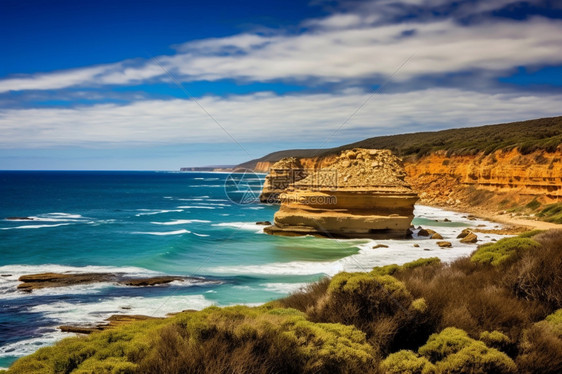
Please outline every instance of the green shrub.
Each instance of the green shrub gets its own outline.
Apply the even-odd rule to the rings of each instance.
[[[446,357],[459,351],[465,347],[471,344],[474,340],[468,336],[466,332],[460,329],[452,327],[448,327],[438,334],[432,334],[429,338],[426,344],[419,348],[418,352],[433,362],[441,361]]]
[[[547,316],[545,320],[554,333],[558,335],[561,339],[562,337],[562,309],[560,309],[548,316]]]
[[[530,202],[525,205],[526,208],[533,210],[535,210],[541,206],[541,203],[536,200],[536,198],[535,196]]]
[[[411,304],[411,308],[416,311],[421,313],[425,313],[427,310],[428,309],[426,301],[424,298],[417,298],[419,299],[415,299]]]
[[[558,223],[562,223],[562,203],[555,203],[553,204],[548,205],[538,213],[537,212],[537,216],[548,222]]]
[[[474,341],[457,352],[450,355],[436,365],[439,371],[449,373],[463,373],[482,374],[495,373],[500,374],[517,373],[517,368],[513,360],[503,353],[495,349],[487,347],[482,341]]]
[[[440,264],[441,260],[437,257],[432,257],[430,258],[421,258],[417,260],[411,262],[405,263],[405,264],[401,266],[405,269],[411,269],[423,266],[438,264]]]
[[[534,236],[543,232],[544,232],[544,230],[534,229],[536,230],[527,231],[522,233],[517,236],[520,238],[529,238],[534,237]]]
[[[499,331],[495,330],[490,332],[489,331],[485,331],[480,334],[480,340],[484,342],[488,347],[494,348],[508,354],[513,354],[515,348],[510,338],[501,332]]]
[[[376,267],[372,269],[371,274],[380,276],[385,275],[393,275],[397,272],[401,270],[401,266],[400,266],[396,264],[389,264],[391,265],[387,265],[380,267]]]
[[[562,372],[562,309],[559,309],[544,320],[536,323],[524,332],[523,338],[520,343],[519,348],[520,353],[517,359],[517,364],[522,372],[532,372],[550,374],[558,373]]]
[[[413,352],[408,350],[402,350],[388,356],[381,364],[381,369],[386,373],[399,373],[422,374],[428,374],[436,372],[435,366],[424,357],[420,357]]]
[[[471,261],[476,263],[489,264],[497,266],[515,257],[519,252],[540,248],[540,244],[532,239],[528,238],[521,238],[515,237],[513,238],[504,238],[494,243],[490,243],[482,245],[472,254]]]
[[[367,373],[377,366],[375,351],[366,341],[365,334],[352,326],[326,323],[316,323],[306,320],[303,313],[293,309],[273,309],[269,307],[252,308],[237,306],[223,309],[214,307],[199,312],[181,313],[169,319],[130,324],[80,338],[69,338],[15,362],[10,371],[14,373],[121,373],[195,373],[240,372]]]

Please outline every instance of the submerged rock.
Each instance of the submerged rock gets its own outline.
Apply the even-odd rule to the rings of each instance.
[[[256,222],[256,225],[262,225],[267,226],[271,225],[271,222],[269,221],[260,221]]]
[[[107,282],[115,282],[122,285],[142,287],[167,284],[173,281],[191,279],[186,277],[170,276],[165,276],[138,278],[126,278],[119,274],[105,273],[80,273],[76,274],[68,273],[43,273],[39,274],[25,275],[19,278],[20,283],[17,287],[18,291],[31,292],[36,289],[61,287],[65,287],[84,284]]]
[[[22,283],[17,286],[17,289],[26,292],[31,292],[35,289],[39,289],[53,287],[61,287],[93,283],[113,281],[117,279],[116,275],[109,273],[92,273],[72,274],[50,273],[41,273],[39,274],[25,275],[20,277],[19,279]]]
[[[119,281],[119,283],[129,286],[151,286],[165,284],[170,283],[174,281],[180,281],[184,279],[183,277],[165,276],[160,277],[142,278],[129,279]]]

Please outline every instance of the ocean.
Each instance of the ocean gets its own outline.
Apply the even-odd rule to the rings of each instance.
[[[271,221],[278,206],[264,205],[251,199],[233,199],[228,173],[167,172],[1,171],[0,180],[0,367],[8,367],[14,360],[72,334],[59,332],[57,326],[100,322],[114,314],[138,314],[161,316],[183,310],[237,304],[256,305],[285,296],[309,283],[341,271],[367,271],[376,266],[394,263],[400,264],[423,257],[437,257],[449,261],[473,252],[477,245],[460,243],[455,237],[464,227],[498,228],[499,224],[478,220],[469,220],[466,215],[424,206],[416,206],[414,225],[432,228],[453,244],[453,249],[440,249],[433,240],[417,237],[407,240],[338,240],[309,237],[279,237],[266,235],[256,221]],[[37,290],[29,294],[16,290],[19,276],[44,272],[117,273],[131,277],[145,277],[165,274],[194,277],[187,281],[149,287],[122,286],[111,282]],[[265,174],[254,175],[249,187],[257,195]],[[493,234],[483,234],[480,243],[501,237]],[[29,217],[33,220],[14,220],[7,217]],[[384,244],[389,247],[373,249],[375,244]]]

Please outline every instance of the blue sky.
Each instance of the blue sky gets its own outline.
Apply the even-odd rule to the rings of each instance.
[[[1,0],[0,9],[0,169],[83,169],[174,170],[180,167],[239,163],[279,149],[335,146],[373,136],[471,126],[561,115],[562,85],[562,4],[556,1],[466,0],[280,1],[30,1]]]

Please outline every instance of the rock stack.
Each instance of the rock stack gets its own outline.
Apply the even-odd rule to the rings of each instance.
[[[285,191],[290,186],[296,182],[306,177],[306,173],[299,159],[292,157],[284,158],[272,165],[266,178],[260,196],[261,203],[280,204],[279,194]]]
[[[273,225],[265,228],[265,233],[277,235],[310,235],[346,238],[406,238],[413,216],[414,205],[418,197],[404,180],[406,175],[399,159],[387,150],[354,149],[342,151],[337,157],[326,158],[320,167],[313,170],[300,169],[302,173],[277,196],[282,205],[275,215]],[[280,174],[271,173],[271,180]],[[290,162],[299,165],[298,160]]]

